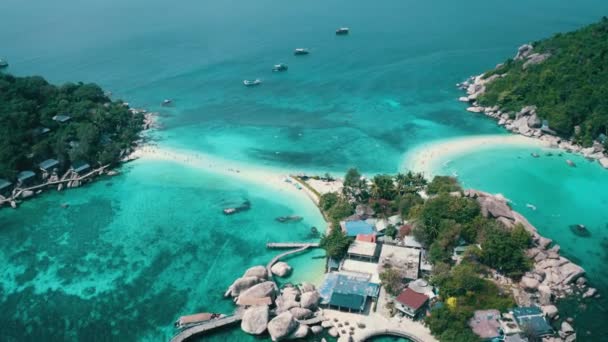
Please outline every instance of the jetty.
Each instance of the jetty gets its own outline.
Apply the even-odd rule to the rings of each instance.
[[[185,341],[194,336],[206,333],[224,327],[237,323],[241,321],[243,316],[243,312],[244,311],[240,310],[231,315],[221,318],[210,320],[183,330],[172,338],[170,342],[180,342]]]
[[[320,243],[316,242],[270,242],[272,243],[267,243],[266,246],[269,249],[289,249],[306,247],[307,248],[318,248]]]

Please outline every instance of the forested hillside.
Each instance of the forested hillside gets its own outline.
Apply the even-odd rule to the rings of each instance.
[[[49,158],[57,159],[63,168],[69,167],[73,162],[84,161],[94,166],[118,161],[121,151],[132,146],[142,128],[143,114],[132,114],[127,106],[118,101],[111,101],[104,93],[100,87],[94,84],[70,83],[60,86],[51,85],[41,77],[18,77],[0,73],[0,138],[0,177],[13,181],[18,171],[28,169],[35,170],[38,163]]]
[[[488,84],[485,93],[478,99],[481,106],[497,105],[504,111],[517,111],[528,105],[538,106],[537,112],[542,119],[548,120],[549,126],[565,137],[575,136],[576,141],[584,145],[589,145],[602,134],[606,134],[608,127],[608,18],[604,17],[600,22],[570,33],[558,34],[551,38],[533,43],[533,49],[530,54],[537,54],[538,63],[530,63],[531,58],[511,59],[496,69],[487,73],[486,78],[497,73],[504,76]],[[580,130],[574,129],[580,125]]]

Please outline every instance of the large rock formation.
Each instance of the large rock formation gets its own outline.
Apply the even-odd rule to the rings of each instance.
[[[251,334],[258,335],[263,333],[267,328],[269,320],[269,307],[265,305],[261,306],[253,306],[247,309],[244,314],[241,323],[241,329],[245,332]]]
[[[318,303],[320,299],[320,297],[319,293],[315,290],[311,292],[306,292],[301,295],[301,307],[304,308],[313,310],[316,309]]]
[[[308,334],[310,330],[308,326],[303,324],[300,324],[295,331],[291,333],[288,337],[288,339],[301,339],[305,338]]]
[[[281,277],[283,277],[291,273],[292,269],[287,263],[279,261],[271,267],[271,272],[275,275]]]
[[[268,275],[267,274],[266,268],[263,266],[255,266],[248,269],[243,276],[244,277],[254,277],[266,279]]]
[[[277,287],[275,283],[271,281],[266,281],[255,285],[244,291],[238,296],[241,296],[251,298],[262,298],[266,297],[275,298],[277,290]]]
[[[257,277],[253,277],[244,277],[236,279],[233,283],[228,289],[225,294],[225,297],[231,296],[236,298],[242,292],[263,281],[263,279]]]
[[[298,307],[294,307],[289,309],[289,312],[292,313],[293,317],[297,320],[303,320],[307,319],[312,316],[313,312],[309,309]]]
[[[294,319],[290,312],[285,312],[273,318],[269,323],[267,327],[270,335],[273,341],[279,341],[284,339],[297,329],[299,325]]]

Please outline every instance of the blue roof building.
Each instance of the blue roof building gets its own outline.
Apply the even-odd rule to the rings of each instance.
[[[56,115],[52,117],[53,120],[57,122],[64,123],[70,120],[71,118],[70,116],[63,114],[65,115]]]
[[[0,179],[0,193],[4,192],[4,191],[8,190],[8,188],[13,184],[7,180],[3,179]]]
[[[541,309],[537,307],[532,306],[530,307],[518,307],[511,310],[513,316],[521,328],[525,327],[529,327],[533,331],[536,336],[540,337],[553,334],[553,329],[548,323],[546,319],[544,314]]]
[[[379,286],[369,282],[370,276],[357,276],[348,274],[334,273],[327,274],[323,283],[319,290],[321,297],[321,304],[340,309],[346,309],[349,311],[356,311],[360,312],[364,311],[368,298],[376,298],[379,294]]]
[[[20,183],[24,183],[35,177],[35,173],[32,171],[26,170],[28,171],[22,171],[17,174],[17,179]]]
[[[344,221],[344,230],[347,236],[351,237],[355,237],[360,234],[371,234],[375,232],[373,226],[364,221],[358,220],[360,221]]]
[[[81,161],[77,162],[75,162],[72,166],[73,171],[80,174],[80,173],[88,171],[90,169],[90,165],[88,163]]]
[[[47,159],[39,164],[39,168],[44,171],[49,172],[47,171],[51,171],[59,165],[59,161],[58,161],[55,159]]]

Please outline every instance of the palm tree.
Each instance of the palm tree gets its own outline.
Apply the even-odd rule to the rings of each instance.
[[[396,190],[398,195],[401,196],[405,193],[408,186],[408,176],[404,174],[400,173],[399,173],[395,176]]]

